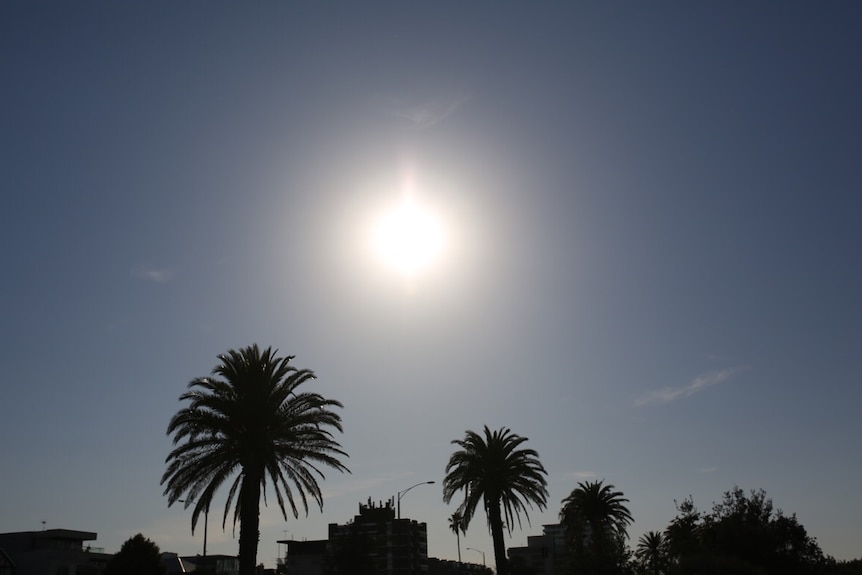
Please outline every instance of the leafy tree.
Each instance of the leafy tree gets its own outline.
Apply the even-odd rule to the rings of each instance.
[[[653,575],[660,575],[666,572],[668,560],[667,545],[667,540],[662,532],[654,531],[648,531],[639,538],[635,555],[642,570]]]
[[[460,535],[462,532],[466,534],[466,532],[463,519],[460,513],[456,511],[449,518],[449,528],[456,535],[458,554],[458,561],[460,564],[461,560]]]
[[[485,425],[484,438],[475,432],[467,430],[464,439],[451,441],[462,448],[451,455],[446,468],[446,475],[443,482],[443,499],[446,504],[461,490],[465,490],[465,498],[456,511],[462,516],[464,530],[468,526],[480,502],[483,502],[493,541],[497,575],[509,575],[503,534],[505,518],[506,529],[511,533],[512,519],[517,518],[519,526],[521,511],[529,521],[527,509],[535,504],[540,510],[546,508],[547,496],[546,472],[535,450],[527,448],[518,448],[528,439],[512,433],[507,427],[493,432]]]
[[[700,545],[698,531],[702,516],[695,506],[690,495],[680,503],[674,501],[678,513],[667,528],[665,532],[668,555],[671,560],[697,553]]]
[[[862,575],[862,558],[857,559],[846,561],[837,561],[831,560],[826,572],[830,575]]]
[[[788,516],[774,509],[772,501],[763,490],[746,493],[737,486],[724,494],[722,501],[713,505],[712,513],[698,514],[690,500],[681,508],[683,514],[672,521],[667,532],[675,565],[672,572],[681,575],[699,573],[723,573],[779,575],[812,575],[824,572],[829,564],[815,540],[810,537],[794,515]]]
[[[570,495],[564,499],[560,515],[561,522],[565,527],[571,550],[575,569],[579,571],[583,570],[599,574],[613,574],[622,572],[627,568],[628,554],[625,543],[627,536],[627,527],[634,521],[625,503],[629,502],[613,485],[596,482],[580,482]]]
[[[192,519],[192,531],[202,511],[207,511],[216,491],[235,474],[229,489],[222,524],[224,528],[232,502],[237,495],[232,523],[240,522],[239,551],[240,575],[254,575],[259,537],[260,496],[266,494],[267,478],[271,481],[282,515],[287,519],[285,499],[294,517],[298,517],[297,496],[307,516],[309,495],[322,511],[323,501],[318,479],[324,476],[319,466],[328,466],[340,471],[348,471],[339,458],[347,455],[333,438],[332,430],[342,431],[341,417],[332,409],[343,405],[316,393],[297,391],[300,385],[314,379],[313,371],[293,367],[290,363],[294,356],[279,358],[271,347],[262,351],[255,345],[217,356],[220,362],[212,371],[213,376],[193,379],[179,401],[190,401],[172,417],[167,430],[175,446],[166,459],[168,466],[161,480],[170,506],[185,495],[186,506],[195,503]]]
[[[161,559],[161,554],[159,548],[156,544],[139,533],[123,543],[119,552],[114,555],[106,566],[103,575],[166,575],[167,571],[165,566]]]

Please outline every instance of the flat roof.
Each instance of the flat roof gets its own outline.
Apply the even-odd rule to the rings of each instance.
[[[97,539],[97,533],[92,532],[64,529],[46,529],[48,530],[30,532],[35,536],[33,537],[55,539],[66,539],[84,541],[92,541]]]

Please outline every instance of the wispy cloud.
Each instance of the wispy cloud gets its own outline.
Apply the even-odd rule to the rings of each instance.
[[[147,266],[138,266],[132,269],[132,276],[141,279],[160,284],[166,284],[175,276],[174,271],[168,268],[158,268]]]
[[[468,100],[469,96],[462,94],[450,94],[439,96],[425,100],[420,103],[410,103],[403,100],[390,98],[385,100],[384,104],[389,114],[395,117],[406,121],[413,127],[417,129],[425,129],[435,126],[453,114]]]
[[[739,366],[718,371],[708,372],[698,376],[687,385],[680,387],[667,387],[662,389],[649,392],[635,401],[635,406],[640,407],[665,404],[693,395],[715,385],[725,382],[738,373],[748,370],[749,366]]]

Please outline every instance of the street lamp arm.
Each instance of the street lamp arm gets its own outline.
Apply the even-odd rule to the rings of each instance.
[[[411,486],[397,493],[399,498],[407,492],[418,486],[428,484],[433,484],[436,482],[432,480],[433,481],[424,481]]]
[[[481,550],[474,548],[468,547],[465,549],[470,550],[472,550],[481,554],[483,558],[483,566],[486,566],[485,557],[485,552]]]
[[[432,484],[436,482],[432,480],[430,481],[426,481],[420,482],[405,489],[397,493],[397,518],[400,519],[400,503],[402,496],[412,489],[421,485]]]

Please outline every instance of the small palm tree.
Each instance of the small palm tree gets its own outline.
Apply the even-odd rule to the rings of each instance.
[[[449,526],[451,531],[456,534],[458,553],[458,562],[461,563],[460,535],[462,532],[466,534],[466,532],[463,519],[460,513],[456,511],[449,517]]]
[[[259,533],[260,497],[266,493],[267,477],[271,482],[281,511],[286,521],[285,499],[294,517],[298,517],[297,497],[307,516],[309,495],[322,510],[323,502],[318,480],[324,476],[319,466],[327,466],[343,472],[348,470],[339,459],[346,456],[330,430],[342,431],[340,416],[332,409],[343,407],[340,403],[315,393],[297,391],[300,385],[314,379],[314,372],[289,365],[294,356],[279,358],[270,347],[262,351],[255,345],[217,356],[220,362],[212,371],[213,376],[193,379],[179,399],[190,403],[175,414],[168,425],[167,435],[172,435],[175,447],[166,458],[168,466],[161,480],[170,506],[185,495],[185,505],[196,504],[192,516],[192,532],[202,511],[207,512],[216,490],[232,477],[222,522],[224,527],[232,502],[237,494],[233,523],[240,522],[239,553],[241,575],[252,575],[255,571]]]
[[[514,517],[520,525],[520,512],[529,520],[527,509],[535,504],[540,510],[546,508],[547,494],[546,472],[538,458],[538,454],[534,449],[518,448],[528,439],[512,433],[507,427],[492,433],[485,425],[484,438],[475,432],[467,431],[464,439],[451,441],[462,449],[452,454],[446,468],[446,475],[443,482],[443,501],[448,504],[459,490],[465,490],[465,498],[456,511],[461,515],[464,529],[468,526],[477,508],[482,500],[492,537],[498,575],[508,575],[503,533],[505,520],[510,533]]]
[[[653,531],[649,531],[639,538],[635,555],[642,567],[644,569],[653,575],[659,575],[665,572],[667,563],[667,542],[662,532]]]
[[[604,486],[602,481],[581,483],[564,499],[560,515],[561,523],[565,526],[570,544],[575,555],[586,561],[593,572],[611,572],[621,560],[624,550],[624,541],[627,536],[627,527],[632,523],[633,519],[625,504],[628,500],[610,484]]]

